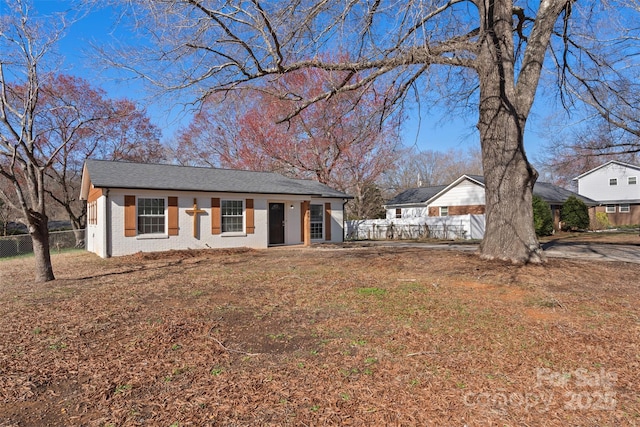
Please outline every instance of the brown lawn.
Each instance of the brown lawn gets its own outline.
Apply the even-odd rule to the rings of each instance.
[[[0,262],[0,426],[75,425],[98,426],[309,426],[332,425],[367,426],[615,426],[640,424],[640,264],[551,259],[546,265],[518,267],[498,262],[481,261],[474,254],[411,248],[396,249],[371,247],[179,252],[101,259],[88,253],[76,252],[53,256],[58,281],[37,285],[31,284],[31,258]]]

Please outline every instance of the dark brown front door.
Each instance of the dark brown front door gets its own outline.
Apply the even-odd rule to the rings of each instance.
[[[277,245],[285,243],[284,222],[285,209],[284,208],[284,203],[269,203],[269,245]]]

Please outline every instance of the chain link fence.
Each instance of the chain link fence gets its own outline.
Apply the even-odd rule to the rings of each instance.
[[[5,237],[0,237],[0,258],[5,258],[32,253],[33,249],[31,236],[27,234],[22,234],[18,235],[13,235]],[[79,245],[76,241],[76,232],[73,230],[68,230],[64,231],[49,232],[50,250],[52,253],[67,249],[75,248],[83,246],[83,243]],[[84,230],[79,230],[78,233],[84,234]]]

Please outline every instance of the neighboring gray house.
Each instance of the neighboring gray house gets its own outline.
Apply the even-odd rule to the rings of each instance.
[[[286,178],[276,173],[124,162],[89,160],[84,165],[82,178],[81,199],[87,201],[86,249],[103,257],[176,249],[225,248],[240,247],[263,248],[279,245],[308,245],[314,242],[343,242],[343,207],[350,196],[315,181]]]
[[[582,174],[574,179],[577,183],[578,193],[597,202],[596,212],[605,212],[611,225],[631,225],[640,224],[640,166],[616,161],[610,161]]]
[[[483,215],[485,211],[485,194],[484,177],[477,175],[463,175],[449,185],[409,189],[396,196],[385,205],[387,220],[427,217],[470,215]],[[536,182],[532,191],[548,203],[552,210],[555,228],[559,228],[560,209],[563,203],[572,195],[577,197],[590,206],[594,206],[596,202],[578,194],[549,183],[541,182]]]

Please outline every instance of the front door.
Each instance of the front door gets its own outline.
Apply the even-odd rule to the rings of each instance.
[[[269,245],[279,245],[285,243],[285,230],[284,226],[285,218],[285,207],[284,203],[269,203]]]

